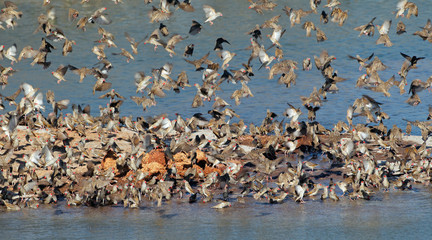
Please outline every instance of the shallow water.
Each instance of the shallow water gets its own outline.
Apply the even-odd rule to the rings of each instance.
[[[233,239],[367,239],[385,238],[390,239],[417,239],[427,237],[432,210],[429,191],[422,188],[413,191],[382,193],[377,193],[371,201],[351,201],[345,198],[336,203],[332,201],[309,200],[304,204],[299,204],[287,199],[285,203],[273,205],[262,202],[255,202],[252,198],[246,200],[246,204],[234,202],[233,207],[219,210],[211,209],[214,204],[196,204],[180,203],[176,200],[166,203],[160,209],[151,204],[138,209],[125,209],[121,207],[106,207],[98,208],[76,207],[67,207],[61,202],[57,205],[42,206],[38,209],[24,209],[19,212],[1,212],[0,217],[0,224],[2,231],[2,239],[43,239],[47,237],[65,239],[179,239],[220,239],[224,238]]]
[[[128,99],[120,108],[122,115],[151,116],[166,112],[171,119],[176,112],[188,117],[197,112],[206,113],[211,107],[211,103],[205,103],[204,107],[193,109],[191,104],[196,91],[195,87],[187,88],[179,94],[168,92],[166,97],[157,99],[157,106],[144,111],[128,98],[135,95],[134,73],[140,70],[150,74],[152,68],[159,68],[168,61],[174,64],[173,74],[174,78],[183,70],[187,71],[191,84],[201,83],[201,73],[195,72],[193,67],[182,60],[184,46],[194,42],[196,47],[192,59],[198,59],[211,50],[210,59],[219,61],[212,50],[216,38],[223,37],[230,42],[225,48],[238,54],[230,63],[230,69],[239,69],[242,63],[247,62],[250,51],[241,50],[248,46],[250,37],[244,33],[275,15],[282,14],[280,23],[288,29],[281,41],[286,58],[295,60],[300,63],[304,58],[319,54],[324,48],[338,59],[331,64],[347,81],[338,84],[339,94],[328,94],[328,100],[317,114],[317,121],[329,128],[339,120],[344,120],[348,106],[365,93],[383,103],[382,109],[392,117],[385,122],[389,127],[395,124],[404,129],[405,124],[402,118],[425,120],[431,100],[427,91],[419,92],[422,102],[417,108],[404,103],[408,95],[399,96],[399,90],[393,86],[390,99],[381,94],[354,87],[356,80],[363,72],[359,72],[357,61],[348,61],[347,54],[365,57],[374,52],[389,68],[379,74],[384,81],[396,74],[404,60],[398,52],[427,57],[419,62],[418,68],[409,72],[408,82],[418,77],[424,81],[431,75],[429,66],[432,62],[431,44],[411,34],[425,24],[428,16],[426,10],[432,6],[430,1],[415,1],[420,8],[419,18],[403,19],[409,33],[399,36],[394,33],[398,19],[394,19],[395,1],[357,0],[343,1],[342,10],[349,9],[349,17],[344,26],[340,27],[333,23],[318,26],[326,33],[328,40],[318,44],[314,37],[307,38],[301,26],[289,27],[288,18],[281,9],[286,4],[295,8],[309,9],[307,0],[276,1],[279,5],[274,11],[259,15],[248,9],[248,1],[215,1],[192,1],[197,11],[193,13],[176,12],[166,24],[172,33],[178,33],[186,36],[192,19],[204,23],[203,4],[208,3],[224,14],[213,26],[205,25],[201,33],[195,36],[190,36],[176,46],[177,56],[170,58],[164,49],[154,51],[152,46],[140,45],[136,59],[128,64],[122,57],[110,55],[120,49],[105,49],[109,59],[115,65],[107,81],[113,82],[113,88]],[[235,203],[232,208],[221,210],[210,209],[211,205],[167,203],[160,209],[150,205],[139,210],[124,209],[120,207],[90,208],[66,208],[64,202],[54,206],[44,206],[37,210],[25,209],[19,212],[0,212],[0,228],[4,239],[41,238],[52,237],[72,239],[94,238],[103,239],[108,238],[173,239],[177,238],[206,239],[230,238],[235,239],[323,239],[420,238],[427,236],[432,209],[430,191],[422,188],[417,191],[377,194],[372,201],[343,201],[339,203],[314,201],[301,205],[288,201],[280,205],[270,205],[251,202],[245,205]],[[75,29],[75,25],[67,21],[67,8],[72,7],[80,10],[81,16],[89,14],[102,5],[102,1],[93,1],[82,6],[76,1],[53,1],[57,14],[56,24],[71,39],[78,41],[73,51],[66,57],[61,56],[61,43],[53,44],[59,49],[47,56],[53,65],[45,71],[39,66],[30,67],[30,59],[13,65],[19,71],[9,79],[9,84],[0,93],[9,96],[25,81],[45,92],[50,89],[54,91],[57,99],[70,99],[72,103],[92,105],[92,114],[98,114],[98,106],[107,104],[105,99],[97,99],[100,94],[92,95],[93,77],[86,77],[83,83],[78,83],[78,76],[67,72],[67,81],[57,85],[51,74],[60,64],[69,64],[79,67],[90,67],[98,61],[90,51],[98,37],[96,25],[89,25],[84,33]],[[224,84],[218,95],[232,104],[232,108],[248,123],[260,124],[267,109],[281,115],[288,102],[301,107],[299,96],[308,96],[315,85],[318,89],[325,81],[315,68],[309,72],[297,71],[297,84],[290,89],[276,84],[277,78],[268,81],[266,69],[258,71],[259,63],[256,58],[253,63],[255,75],[248,85],[256,97],[242,100],[242,104],[236,107],[229,97],[240,85]],[[150,24],[146,14],[152,5],[143,5],[141,1],[124,1],[128,3],[116,6],[110,1],[105,3],[114,24],[103,27],[116,35],[115,44],[129,50],[129,44],[122,35],[126,31],[137,40],[151,33],[159,24]],[[16,42],[19,52],[26,44],[38,48],[42,33],[32,34],[37,25],[36,18],[45,11],[40,0],[15,1],[24,15],[15,30],[0,31],[0,43],[9,46]],[[378,33],[372,38],[357,37],[358,33],[353,28],[366,23],[375,16],[377,25],[388,19],[393,19],[390,36],[394,46],[390,48],[375,44]],[[319,21],[319,15],[310,15],[301,21]],[[3,59],[2,66],[9,66],[9,62]],[[265,45],[269,47],[270,41],[264,38]],[[307,115],[303,114],[300,119],[306,121]],[[267,28],[262,34],[271,34]],[[366,119],[356,119],[362,123]],[[46,113],[52,110],[47,106]]]

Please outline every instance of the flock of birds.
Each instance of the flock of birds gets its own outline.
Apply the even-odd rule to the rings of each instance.
[[[301,100],[308,113],[308,121],[299,121],[302,109],[289,104],[283,113],[284,121],[275,120],[278,114],[268,111],[261,125],[246,125],[225,100],[217,95],[224,83],[240,83],[241,88],[234,91],[230,97],[239,106],[242,98],[255,96],[247,85],[255,75],[251,64],[258,59],[260,66],[256,71],[268,71],[269,80],[279,75],[278,83],[290,87],[296,84],[298,62],[285,58],[280,41],[286,30],[279,22],[281,15],[277,15],[250,30],[250,55],[238,70],[229,63],[238,54],[225,49],[231,43],[222,37],[217,38],[213,50],[220,60],[210,59],[210,52],[193,61],[194,43],[188,44],[183,53],[184,60],[202,73],[202,84],[194,83],[197,91],[191,107],[197,108],[204,105],[204,101],[214,100],[209,119],[199,112],[186,120],[179,115],[173,121],[162,115],[150,118],[120,116],[120,107],[126,99],[115,91],[108,79],[111,70],[114,66],[105,52],[105,48],[117,48],[115,36],[102,27],[113,23],[103,6],[87,16],[82,16],[79,10],[69,8],[68,20],[80,31],[86,32],[98,25],[99,40],[95,42],[92,52],[99,61],[94,67],[81,67],[60,64],[52,74],[59,84],[66,80],[68,72],[77,74],[81,83],[88,75],[96,78],[92,92],[106,92],[99,98],[109,98],[108,106],[99,108],[99,116],[91,116],[90,107],[71,104],[72,114],[62,114],[71,105],[68,99],[58,100],[52,90],[44,93],[25,82],[10,96],[1,96],[0,109],[5,110],[4,101],[17,107],[1,116],[0,196],[7,209],[13,210],[57,202],[58,198],[66,200],[68,205],[102,206],[123,203],[125,207],[137,208],[146,197],[159,206],[175,197],[189,201],[218,202],[213,208],[225,208],[253,197],[257,201],[267,200],[271,203],[281,203],[290,199],[300,203],[315,199],[339,201],[342,196],[352,199],[370,199],[376,191],[394,189],[411,189],[413,183],[429,184],[432,165],[427,141],[432,131],[430,121],[407,121],[406,134],[410,134],[412,125],[419,128],[422,134],[422,143],[418,145],[406,143],[402,129],[395,125],[389,129],[383,122],[391,116],[381,109],[381,103],[366,94],[357,99],[347,110],[346,121],[339,121],[330,131],[316,121],[316,113],[325,102],[328,94],[339,92],[337,83],[345,81],[331,65],[337,58],[323,50],[319,56],[303,59],[302,71],[311,71],[314,64],[325,80],[322,86],[314,88],[310,96],[302,96]],[[43,69],[50,68],[49,54],[57,50],[56,44],[63,43],[62,53],[65,57],[72,52],[76,43],[52,21],[57,17],[49,0],[43,0],[48,11],[37,18],[38,26],[34,33],[43,35],[40,47],[24,46],[20,52],[16,44],[0,47],[0,58],[5,62],[10,61],[11,67],[0,66],[0,83],[4,88],[26,58]],[[164,23],[173,15],[196,10],[190,0],[161,0],[147,13],[151,23],[158,22],[160,26],[144,38],[138,41],[128,33],[123,33],[131,48],[123,48],[112,54],[124,58],[127,63],[134,60],[142,45],[152,44],[155,52],[160,47],[171,57],[178,54],[175,47],[180,41],[188,41],[201,32],[203,25],[194,19],[187,34],[171,34]],[[172,76],[173,64],[168,62],[161,67],[152,70],[150,75],[140,71],[135,74],[136,96],[129,97],[145,111],[172,90],[177,93],[187,87],[191,87],[186,71],[182,71],[176,78]],[[395,85],[403,95],[408,84],[407,75],[425,57],[411,56],[400,52],[405,61],[397,75],[383,82],[378,73],[388,68],[374,53],[365,58],[358,55],[348,57],[359,62],[359,71],[366,70],[356,81],[356,87],[364,88],[390,97],[389,89]],[[339,0],[328,0],[326,4],[318,0],[310,0],[310,10],[294,9],[286,6],[282,9],[288,17],[291,27],[302,24],[302,18],[311,14],[319,16],[320,24],[335,23],[342,27],[349,16]],[[391,47],[392,43],[388,35],[393,21],[387,19],[381,26],[375,25],[374,19],[354,29],[362,36],[372,37],[377,27],[379,35],[376,43]],[[15,3],[6,0],[0,14],[0,28],[6,31],[16,31],[23,13]],[[165,166],[164,174],[152,175],[141,168],[144,156],[155,150],[162,151],[171,164]],[[421,103],[418,92],[431,87],[432,77],[424,81],[416,79],[409,84],[407,104],[416,105]],[[396,5],[395,18],[418,16],[418,9],[415,3],[402,0]],[[309,38],[315,30],[317,42],[326,41],[327,35],[313,21],[305,21],[302,26]],[[250,8],[263,15],[264,11],[273,11],[279,5],[269,0],[250,1]],[[209,5],[203,5],[204,23],[213,24],[224,15]],[[186,173],[180,175],[173,157],[181,152],[191,158]],[[116,166],[121,172],[100,168],[101,159],[109,152],[116,157]],[[432,24],[429,19],[425,26],[413,34],[432,42]],[[197,150],[205,152],[205,163],[198,168]],[[222,169],[222,175],[215,172],[205,174],[200,169],[215,167]],[[397,35],[406,33],[405,24],[401,20],[397,25]],[[272,33],[266,36],[272,44],[265,48],[263,32],[270,28]],[[353,124],[353,117],[366,117],[367,124]],[[44,97],[53,110],[44,117]],[[329,170],[340,170],[340,175],[329,174]],[[321,167],[327,161],[331,163],[330,169]],[[241,140],[248,135],[252,140],[247,143]],[[76,172],[81,167],[86,167],[84,172]],[[126,4],[119,0],[115,0],[115,4]],[[432,108],[429,112],[428,120],[432,117]],[[236,117],[238,122],[230,123]],[[83,0],[82,5],[91,0]]]

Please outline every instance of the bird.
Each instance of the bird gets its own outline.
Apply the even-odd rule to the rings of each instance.
[[[138,54],[138,46],[140,43],[144,41],[144,39],[143,39],[139,41],[135,41],[135,39],[130,36],[128,32],[125,32],[124,34],[126,38],[130,44],[133,54]]]
[[[210,22],[210,25],[213,25],[213,21],[217,18],[224,15],[220,12],[216,12],[214,8],[208,5],[203,5],[203,9],[205,13],[206,17],[205,23],[206,22]]]
[[[162,35],[166,37],[167,36],[169,35],[169,31],[167,27],[167,26],[162,23],[160,23],[159,29]]]
[[[186,46],[185,49],[183,56],[186,57],[192,56],[193,54],[194,48],[194,44],[190,44]]]
[[[355,29],[353,30],[360,31],[359,36],[360,37],[362,35],[369,36],[373,36],[375,31],[375,24],[374,26],[373,22],[376,18],[377,17],[373,17],[367,24],[359,26],[360,27],[353,28]]]
[[[312,65],[311,60],[310,58],[305,58],[303,61],[302,65],[303,69],[303,71],[308,71],[312,69]]]
[[[202,28],[202,25],[198,22],[194,20],[192,20],[192,24],[189,31],[189,34],[194,35],[195,35],[201,32]]]
[[[71,21],[75,21],[79,16],[79,11],[75,10],[77,9],[69,8],[68,15],[68,20]]]
[[[236,57],[236,53],[232,53],[226,50],[225,50],[218,52],[219,57],[223,60],[222,68],[225,69],[227,68],[225,67],[229,67],[229,63],[232,59],[235,55]]]
[[[126,57],[126,61],[128,64],[130,60],[135,60],[134,56],[128,51],[126,49],[122,48],[120,50],[122,51],[119,53],[111,53],[114,55],[120,55]]]
[[[306,36],[309,37],[311,36],[311,32],[312,30],[316,30],[316,28],[313,22],[309,21],[305,22],[303,25],[303,29],[307,30],[306,31]]]
[[[108,25],[112,23],[112,20],[107,17],[103,12],[107,10],[106,6],[101,8],[97,9],[88,19],[87,21],[91,23],[96,23],[102,25]]]
[[[166,51],[169,52],[170,57],[177,54],[174,51],[175,45],[184,39],[181,35],[177,34],[173,34],[169,40],[168,40],[166,45],[165,48]]]
[[[220,37],[216,39],[216,43],[214,49],[212,50],[217,51],[223,50],[223,46],[222,45],[223,43],[227,43],[230,44],[227,40],[221,37]]]
[[[260,68],[258,70],[265,66],[266,69],[270,69],[269,65],[270,65],[273,60],[276,59],[274,56],[268,56],[268,55],[265,50],[263,44],[259,52],[259,60],[261,64]]]
[[[320,29],[321,28],[316,27],[316,36],[317,42],[321,42],[326,40],[328,39],[324,32]]]
[[[65,80],[64,76],[66,73],[69,67],[70,66],[65,66],[61,65],[55,70],[57,71],[53,71],[52,74],[54,77],[58,79],[57,82],[59,85],[61,81],[66,81],[66,78]]]
[[[313,170],[311,171],[313,172],[316,167],[319,166],[318,164],[307,161],[303,161],[303,164],[307,167]]]
[[[17,60],[15,57],[17,54],[17,45],[14,43],[13,45],[6,49],[6,51],[4,50],[5,46],[3,44],[0,48],[0,59],[3,59],[3,57],[8,59],[11,60],[11,65],[15,64],[13,63],[18,61]]]
[[[359,65],[359,70],[360,72],[367,63],[367,61],[369,61],[374,55],[374,53],[372,53],[369,57],[366,58],[362,58],[358,55],[357,55],[354,57],[350,55],[348,55],[349,58],[354,60],[358,60],[356,61],[358,62],[360,66]]]
[[[408,0],[400,0],[397,4],[396,18],[405,16],[404,13],[407,9],[408,11],[408,12],[406,16],[407,19],[409,19],[411,15],[418,16],[418,8],[416,4],[412,2],[408,2]]]
[[[220,209],[230,207],[233,205],[229,202],[222,201],[221,203],[220,201],[220,203],[216,205],[211,207],[211,208],[216,209]]]
[[[379,44],[384,44],[384,46],[389,47],[390,47],[393,45],[388,36],[389,31],[392,21],[390,20],[385,20],[382,26],[377,25],[380,35],[376,42],[377,46]]]
[[[401,21],[400,20],[397,24],[396,34],[397,33],[399,35],[404,34],[402,33],[406,33],[406,28],[405,24]]]

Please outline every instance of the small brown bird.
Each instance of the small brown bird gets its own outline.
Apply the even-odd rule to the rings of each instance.
[[[349,58],[355,60],[357,60],[360,66],[359,67],[359,71],[361,71],[363,67],[367,64],[366,62],[370,60],[374,55],[374,53],[372,53],[369,57],[366,58],[362,58],[358,55],[357,55],[354,57],[350,55],[348,55]]]
[[[306,31],[306,36],[309,37],[311,36],[311,32],[312,30],[316,30],[316,28],[313,22],[309,21],[305,22],[303,25],[303,29],[307,30]]]
[[[190,0],[184,0],[184,1],[179,3],[178,8],[179,8],[186,12],[194,12],[195,10],[193,6],[191,5]]]
[[[21,51],[18,58],[18,61],[21,61],[22,59],[33,58],[39,53],[39,51],[34,49],[30,46],[25,46]]]
[[[406,16],[407,19],[409,19],[411,15],[418,16],[418,8],[416,4],[412,2],[408,2],[408,0],[400,0],[397,5],[396,18],[400,17],[399,16],[403,17],[405,16],[404,13],[407,9],[408,11],[408,12]]]
[[[328,14],[323,10],[321,13],[320,18],[320,22],[324,24],[327,24],[329,20],[328,18]]]
[[[68,20],[70,21],[74,21],[79,17],[79,13],[76,9],[70,8],[69,7]]]
[[[388,36],[389,31],[392,21],[390,20],[385,20],[382,26],[377,25],[378,31],[379,29],[380,36],[376,42],[377,46],[379,44],[384,44],[384,46],[389,47],[390,47],[393,45]]]
[[[358,27],[354,28],[354,30],[359,31],[359,36],[363,35],[368,36],[373,36],[375,31],[375,24],[374,26],[373,22],[376,18],[375,16],[370,22],[364,25],[362,25]]]
[[[428,120],[432,119],[432,105],[429,105],[428,112],[427,120]]]
[[[194,48],[194,44],[190,44],[186,46],[185,49],[183,56],[186,57],[192,56],[193,54]]]
[[[316,34],[317,42],[321,42],[327,40],[327,38],[325,34],[322,30],[317,27],[316,28]]]
[[[155,52],[158,46],[162,46],[165,47],[166,45],[166,43],[161,40],[160,36],[160,32],[158,28],[154,30],[149,37],[149,38],[144,41],[144,44],[148,44],[146,43],[153,44],[154,46],[154,50]]]
[[[72,45],[76,45],[76,42],[73,40],[69,40],[66,38],[63,45],[62,52],[63,56],[67,56],[68,54],[68,53],[72,52]]]
[[[399,35],[400,35],[406,32],[406,28],[405,24],[401,21],[399,21],[397,25],[396,33]]]
[[[167,27],[167,26],[162,23],[160,23],[159,29],[162,35],[165,37],[169,35],[169,31]]]
[[[308,71],[312,69],[312,65],[311,60],[310,58],[305,58],[303,61],[302,65],[303,67],[303,71]]]
[[[99,78],[96,82],[93,87],[93,96],[95,93],[95,91],[105,91],[111,88],[112,84],[113,83],[106,82],[106,80],[102,78]]]
[[[174,55],[172,54],[176,55],[175,51],[174,53],[175,46],[176,44],[184,39],[181,35],[177,34],[175,34],[169,39],[165,47],[165,51],[166,49],[167,53],[168,51],[171,58]]]
[[[110,98],[110,101],[114,100],[116,97],[122,99],[126,99],[117,92],[113,89],[112,90],[100,96],[99,99],[106,98]]]
[[[89,69],[85,67],[79,68],[77,68],[71,65],[69,65],[69,70],[76,74],[80,76],[80,78],[79,82],[82,82],[84,78],[88,75],[93,75],[95,73],[94,69]]]
[[[141,40],[137,42],[138,41],[134,41],[136,40],[130,36],[126,31],[124,34],[127,40],[129,41],[133,54],[138,54],[138,45],[143,41],[145,40],[143,39]]]
[[[81,29],[82,31],[86,31],[86,25],[88,22],[88,17],[84,16],[85,17],[80,18],[77,23],[76,26],[77,29]]]
[[[121,48],[121,53],[111,53],[114,55],[121,55],[125,57],[126,57],[126,60],[128,64],[131,59],[134,60],[135,60],[132,54],[123,48]]]
[[[88,17],[88,22],[92,23],[96,23],[100,25],[108,25],[112,23],[112,22],[105,14],[104,16],[103,12],[108,9],[106,7],[102,7],[102,8],[97,9],[92,15],[89,19]]]
[[[59,80],[57,82],[59,85],[61,81],[66,81],[66,78],[65,80],[64,76],[66,73],[68,69],[68,66],[65,66],[61,65],[55,70],[57,71],[52,72],[52,75]]]

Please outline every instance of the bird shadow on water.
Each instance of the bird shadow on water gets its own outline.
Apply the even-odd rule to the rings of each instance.
[[[273,214],[269,212],[261,212],[256,215],[253,217],[263,217]]]
[[[161,218],[166,219],[170,219],[179,215],[180,214],[174,213],[172,214],[164,214],[160,215]]]

